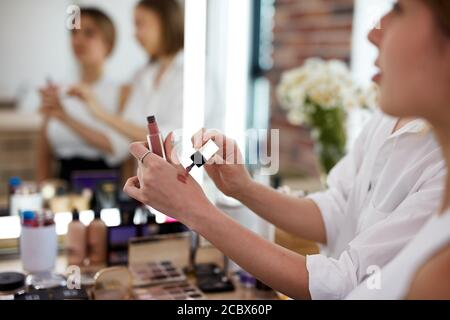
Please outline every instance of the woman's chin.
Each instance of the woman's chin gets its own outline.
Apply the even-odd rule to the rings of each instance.
[[[383,98],[380,99],[380,104],[379,106],[382,111],[386,114],[393,117],[400,118],[408,117],[413,116],[407,111],[410,111],[404,108],[397,105],[388,100],[389,101],[383,101]]]

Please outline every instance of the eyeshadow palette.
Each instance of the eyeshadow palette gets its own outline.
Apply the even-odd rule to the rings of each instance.
[[[186,282],[181,283],[170,284],[155,286],[144,288],[135,288],[133,291],[134,299],[137,300],[201,300],[206,299],[204,295],[197,287]]]
[[[173,282],[182,282],[186,280],[185,274],[178,268],[174,266],[172,262],[168,261],[164,261],[160,262],[154,262],[138,264],[134,264],[129,267],[131,273],[133,278],[133,286],[136,287],[149,286]]]

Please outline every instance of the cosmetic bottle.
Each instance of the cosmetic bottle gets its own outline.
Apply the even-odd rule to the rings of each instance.
[[[106,263],[106,259],[107,243],[106,245],[107,237],[107,228],[105,223],[101,219],[100,214],[100,210],[96,210],[95,213],[94,218],[89,225],[87,229],[88,255],[90,265],[97,265]]]
[[[8,212],[10,212],[10,215],[14,215],[15,214],[12,210],[11,205],[12,200],[11,199],[16,192],[16,191],[20,186],[22,182],[20,178],[18,177],[13,177],[9,179],[8,183],[8,187],[7,204]]]
[[[218,150],[219,152],[219,147],[217,146],[213,140],[210,140],[205,144],[197,151],[193,154],[191,155],[190,159],[192,162],[190,165],[186,166],[186,172],[189,173],[192,169],[194,166],[201,167],[205,164],[215,155]]]
[[[86,257],[86,228],[84,224],[79,220],[79,213],[77,209],[74,209],[72,213],[72,220],[69,224],[68,227],[66,247],[67,257],[68,261],[68,265],[76,265],[80,266],[84,264],[84,261]]]
[[[147,135],[147,139],[149,150],[153,153],[163,158],[164,159],[166,159],[166,157],[164,149],[163,138],[158,126],[155,116],[151,116],[147,117],[147,126],[149,134]]]

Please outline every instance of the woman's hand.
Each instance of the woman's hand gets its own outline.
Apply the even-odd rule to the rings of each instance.
[[[89,85],[82,83],[77,85],[73,86],[68,90],[67,94],[71,96],[76,97],[83,101],[88,108],[88,109],[95,117],[100,118],[105,114],[105,110],[99,105]]]
[[[130,152],[138,161],[138,175],[127,180],[123,190],[131,197],[160,211],[178,220],[195,230],[196,222],[201,220],[201,216],[205,210],[204,209],[212,205],[207,198],[199,185],[189,174],[184,181],[185,173],[183,166],[176,166],[166,161],[153,153],[149,153],[145,143],[135,142],[130,145]],[[148,153],[144,158],[142,162],[138,160]]]
[[[51,85],[47,87],[39,90],[40,92],[42,103],[39,112],[48,118],[53,117],[63,121],[67,120],[67,115],[63,107],[59,97],[59,88],[55,86]]]
[[[209,140],[211,139],[216,143],[219,148],[219,150],[213,158],[204,166],[207,173],[214,182],[217,187],[226,195],[231,197],[238,198],[241,193],[246,191],[247,189],[253,182],[245,166],[242,155],[235,140],[228,138],[218,131],[202,129],[192,137],[193,147],[198,150]]]

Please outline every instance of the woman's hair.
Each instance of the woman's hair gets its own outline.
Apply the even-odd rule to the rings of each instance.
[[[444,34],[448,37],[450,37],[450,0],[422,0],[432,11],[437,21],[438,25]]]
[[[179,3],[175,0],[141,0],[136,6],[147,9],[152,11],[158,15],[162,28],[162,50],[163,54],[172,55],[184,48],[184,13]]]
[[[85,16],[91,18],[93,22],[100,31],[105,42],[108,48],[107,53],[108,57],[111,54],[114,48],[116,39],[116,31],[113,23],[111,19],[103,12],[96,8],[92,8],[86,7],[80,9],[81,16]]]

